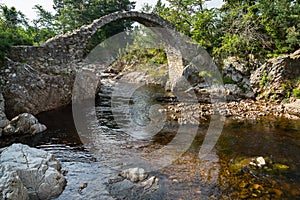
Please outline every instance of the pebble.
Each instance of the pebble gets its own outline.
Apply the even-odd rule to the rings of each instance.
[[[79,186],[78,191],[80,194],[84,188],[85,189],[88,185],[88,183],[83,183]]]
[[[154,176],[152,176],[152,177],[145,181],[143,181],[141,185],[145,188],[143,189],[147,189],[151,187],[156,181],[156,177]]]

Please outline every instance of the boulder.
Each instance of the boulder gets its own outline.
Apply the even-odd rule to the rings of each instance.
[[[47,129],[45,125],[39,123],[37,119],[32,115],[28,113],[23,113],[12,119],[9,123],[3,130],[4,135],[26,134],[30,134],[33,135],[44,131]]]
[[[140,168],[132,168],[124,170],[119,174],[123,177],[133,182],[137,182],[145,180],[148,176],[148,175],[145,171],[144,169]]]
[[[20,178],[15,170],[14,170],[9,166],[1,166],[0,164],[0,193],[1,197],[0,199],[11,200],[27,200],[29,199],[28,194],[28,192],[26,188],[23,184]]]
[[[224,66],[222,70],[222,74],[224,78],[225,82],[225,84],[237,84],[244,89],[246,93],[252,92],[252,90],[250,84],[250,76],[253,71],[254,67],[255,69],[256,64],[252,63],[253,64],[247,63],[236,57],[230,57],[224,60]],[[246,97],[245,94],[244,97]]]
[[[26,145],[18,144],[14,144],[1,150],[0,159],[2,170],[2,177],[4,177],[5,181],[1,181],[2,186],[4,184],[4,188],[12,187],[14,189],[10,191],[16,196],[11,199],[26,199],[27,194],[30,199],[51,199],[61,194],[66,184],[66,180],[60,172],[61,167],[59,161],[55,159],[53,155],[43,150],[32,148]],[[11,182],[9,178],[14,178],[18,181]],[[2,190],[2,195],[8,195],[6,191]]]
[[[138,182],[133,182],[120,176],[117,177],[109,180],[109,184],[107,184],[107,189],[112,197],[116,199],[162,199],[164,191],[160,190],[159,180],[157,177],[153,176],[148,179],[144,179],[144,181]],[[126,170],[126,174],[129,171],[134,171],[142,168],[134,168]]]

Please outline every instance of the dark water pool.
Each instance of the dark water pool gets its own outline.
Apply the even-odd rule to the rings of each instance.
[[[159,178],[159,189],[155,191],[150,199],[300,199],[300,121],[293,121],[282,119],[266,119],[259,121],[233,121],[227,118],[222,134],[213,150],[205,160],[199,160],[198,154],[207,129],[207,124],[200,124],[198,131],[195,138],[187,151],[170,165],[151,173]],[[119,130],[113,118],[110,108],[109,87],[103,87],[101,95],[101,101],[97,102],[96,112],[98,117],[97,128],[102,135],[109,138],[110,143],[103,145],[102,156],[90,152],[89,146],[82,143],[74,125],[71,106],[56,110],[39,114],[38,119],[47,126],[48,130],[33,137],[25,137],[12,141],[25,143],[52,152],[62,163],[63,169],[68,171],[67,176],[68,184],[64,192],[58,199],[118,199],[121,195],[116,194],[111,195],[107,188],[107,180],[119,173],[111,165],[116,164],[113,160],[114,155],[123,155],[125,151],[128,157],[161,148],[173,139],[178,129],[177,125],[168,125],[158,134],[148,139],[135,139]],[[246,161],[260,156],[264,157],[267,162],[268,167],[261,169],[250,167],[244,164]],[[147,104],[156,101],[148,101],[152,94],[153,98],[162,93],[152,89],[145,89],[141,96],[145,96],[144,100]],[[77,190],[80,184],[88,182],[88,187],[80,194]],[[148,118],[141,114],[137,119],[141,123]],[[135,196],[128,195],[127,199],[135,199]],[[187,127],[186,134],[190,134]]]

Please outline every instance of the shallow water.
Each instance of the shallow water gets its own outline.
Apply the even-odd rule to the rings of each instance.
[[[179,157],[170,165],[149,173],[159,178],[159,189],[144,196],[128,193],[126,199],[239,199],[243,198],[252,199],[300,199],[300,122],[281,119],[266,119],[259,121],[234,121],[227,119],[222,134],[213,150],[204,160],[200,160],[198,156],[200,148],[207,130],[208,124],[200,124],[195,138],[185,153]],[[92,150],[90,144],[83,144],[76,130],[73,120],[71,106],[61,109],[43,113],[37,116],[39,120],[47,126],[48,130],[33,137],[24,137],[13,142],[20,142],[52,152],[62,163],[62,168],[67,171],[66,177],[68,182],[64,192],[58,199],[113,199],[124,198],[124,194],[120,194],[108,190],[107,183],[109,178],[115,177],[123,166],[128,167],[123,160],[130,159],[136,162],[136,168],[140,163],[138,155],[160,149],[170,143],[174,138],[178,130],[178,125],[168,122],[158,134],[142,135],[142,137],[135,137],[141,129],[135,133],[134,127],[128,126],[125,132],[119,129],[129,120],[125,117],[121,125],[115,122],[110,107],[110,84],[104,84],[96,102],[96,111],[98,119],[89,125],[96,132],[97,148]],[[133,122],[143,126],[148,123],[151,117],[148,112],[150,105],[160,103],[155,100],[164,95],[162,89],[148,86],[140,89],[131,101],[130,115],[134,116]],[[235,174],[230,171],[231,164],[237,160],[259,156],[270,159],[274,163],[281,164],[290,167],[283,172],[279,171],[253,170],[244,167],[241,173]],[[88,187],[79,193],[78,188],[81,183],[88,183]],[[190,134],[190,127],[185,127],[186,135]],[[162,108],[167,104],[161,103]]]

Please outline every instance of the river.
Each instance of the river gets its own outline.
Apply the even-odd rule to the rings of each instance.
[[[104,137],[108,139],[98,145],[97,151],[93,151],[88,144],[83,144],[77,132],[73,119],[71,106],[39,114],[38,119],[47,126],[48,130],[33,137],[22,137],[12,142],[21,142],[53,153],[62,163],[62,169],[66,171],[67,185],[64,191],[57,199],[61,200],[66,199],[244,199],[300,199],[300,122],[277,118],[267,118],[257,121],[239,121],[227,119],[221,135],[215,147],[205,160],[199,160],[198,155],[207,130],[208,124],[200,124],[195,137],[187,150],[169,165],[151,172],[150,175],[156,176],[159,180],[159,186],[156,190],[145,193],[132,187],[133,192],[127,191],[109,186],[108,180],[117,175],[120,163],[119,156],[124,158],[131,157],[139,164],[137,155],[159,149],[170,143],[176,135],[179,125],[173,122],[166,124],[160,132],[146,137],[133,137],[143,133],[139,129],[135,134],[134,129],[130,129],[131,135],[122,131],[114,120],[114,116],[111,110],[111,85],[109,81],[104,82],[96,102],[97,121],[92,123],[95,130],[100,133],[99,137]],[[149,107],[153,104],[160,104],[162,109],[170,105],[157,100],[164,95],[163,89],[153,86],[144,86],[135,94],[136,98],[131,101],[131,112],[135,115],[134,122],[142,125],[149,120]],[[253,168],[240,164],[245,160],[261,156],[264,157],[268,165],[262,169]],[[77,188],[83,183],[88,183],[87,187],[80,193]],[[186,134],[190,134],[189,128],[185,128]]]

